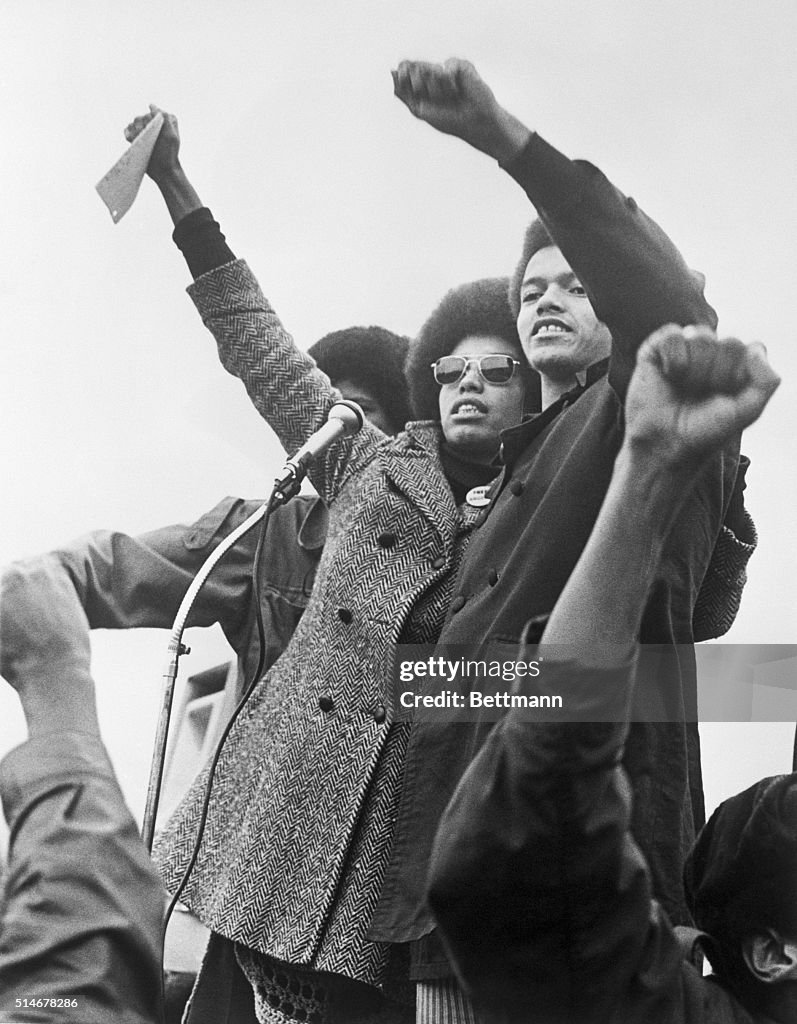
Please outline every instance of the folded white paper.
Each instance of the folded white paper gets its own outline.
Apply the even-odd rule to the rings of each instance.
[[[158,112],[131,144],[126,151],[95,187],[109,211],[116,224],[131,207],[137,195],[155,144],[163,124],[163,114]]]

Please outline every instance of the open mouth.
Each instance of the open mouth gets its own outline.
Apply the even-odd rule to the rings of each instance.
[[[571,333],[571,330],[565,322],[557,318],[541,318],[534,326],[531,336],[543,338],[553,338],[567,333]]]
[[[452,408],[452,415],[481,415],[486,414],[488,410],[484,403],[476,399],[468,398],[457,401]]]

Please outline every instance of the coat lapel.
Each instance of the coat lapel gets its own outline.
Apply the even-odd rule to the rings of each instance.
[[[456,534],[458,515],[452,492],[445,479],[439,452],[441,434],[439,424],[430,421],[408,424],[407,431],[397,436],[393,442],[382,446],[379,453],[383,471],[391,484],[408,497],[429,522],[436,532],[447,540],[449,548]]]

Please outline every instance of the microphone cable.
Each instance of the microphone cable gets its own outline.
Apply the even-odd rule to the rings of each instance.
[[[289,472],[277,478],[269,500],[222,541],[203,565],[185,595],[174,624],[169,648],[173,655],[167,670],[173,688],[179,656],[185,652],[181,638],[190,609],[198,593],[213,569],[230,547],[262,518],[261,526],[253,561],[252,583],[259,653],[256,669],[223,730],[209,765],[197,830],[190,858],[165,912],[162,929],[161,958],[163,962],[168,924],[181,895],[196,864],[207,821],[212,787],[217,766],[229,735],[262,675],[266,653],[265,630],[260,599],[260,573],[263,549],[269,520],[275,508],[286,503],[296,494],[309,465],[319,453],[307,444],[287,464]],[[364,419],[362,411],[356,403],[344,399],[334,404],[326,421],[341,419],[345,425],[343,437],[355,433],[361,429]],[[151,822],[150,850],[154,831],[157,803],[157,794]],[[333,442],[337,437],[325,438],[324,447]],[[347,416],[332,416],[336,408]],[[162,969],[161,974],[162,992],[164,987]],[[156,795],[160,787],[159,775]],[[351,422],[351,416],[356,417],[356,422]],[[163,744],[165,753],[165,734]]]
[[[259,535],[253,560],[252,584],[256,610],[256,623],[259,652],[257,665],[253,675],[246,685],[243,693],[222,732],[209,765],[197,830],[190,858],[164,914],[161,943],[161,963],[164,959],[167,927],[180,897],[196,864],[206,825],[215,772],[226,742],[233,727],[250,698],[262,674],[265,660],[265,627],[259,598],[262,554],[271,513],[282,503],[273,492],[271,498],[234,531],[215,549],[208,562],[213,561],[208,570],[204,571],[208,563],[203,566],[196,578],[203,577],[200,586],[205,582],[211,571],[230,547],[257,522],[257,518],[261,519]],[[161,974],[162,988],[164,983],[162,969]],[[165,990],[163,1003],[165,1007]],[[223,546],[224,550],[217,554]]]

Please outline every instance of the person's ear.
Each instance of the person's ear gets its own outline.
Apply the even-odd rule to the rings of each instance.
[[[787,981],[797,981],[797,941],[785,938],[772,928],[759,932],[753,933],[745,938],[742,943],[742,952],[747,968],[756,980],[762,983],[771,984]]]

